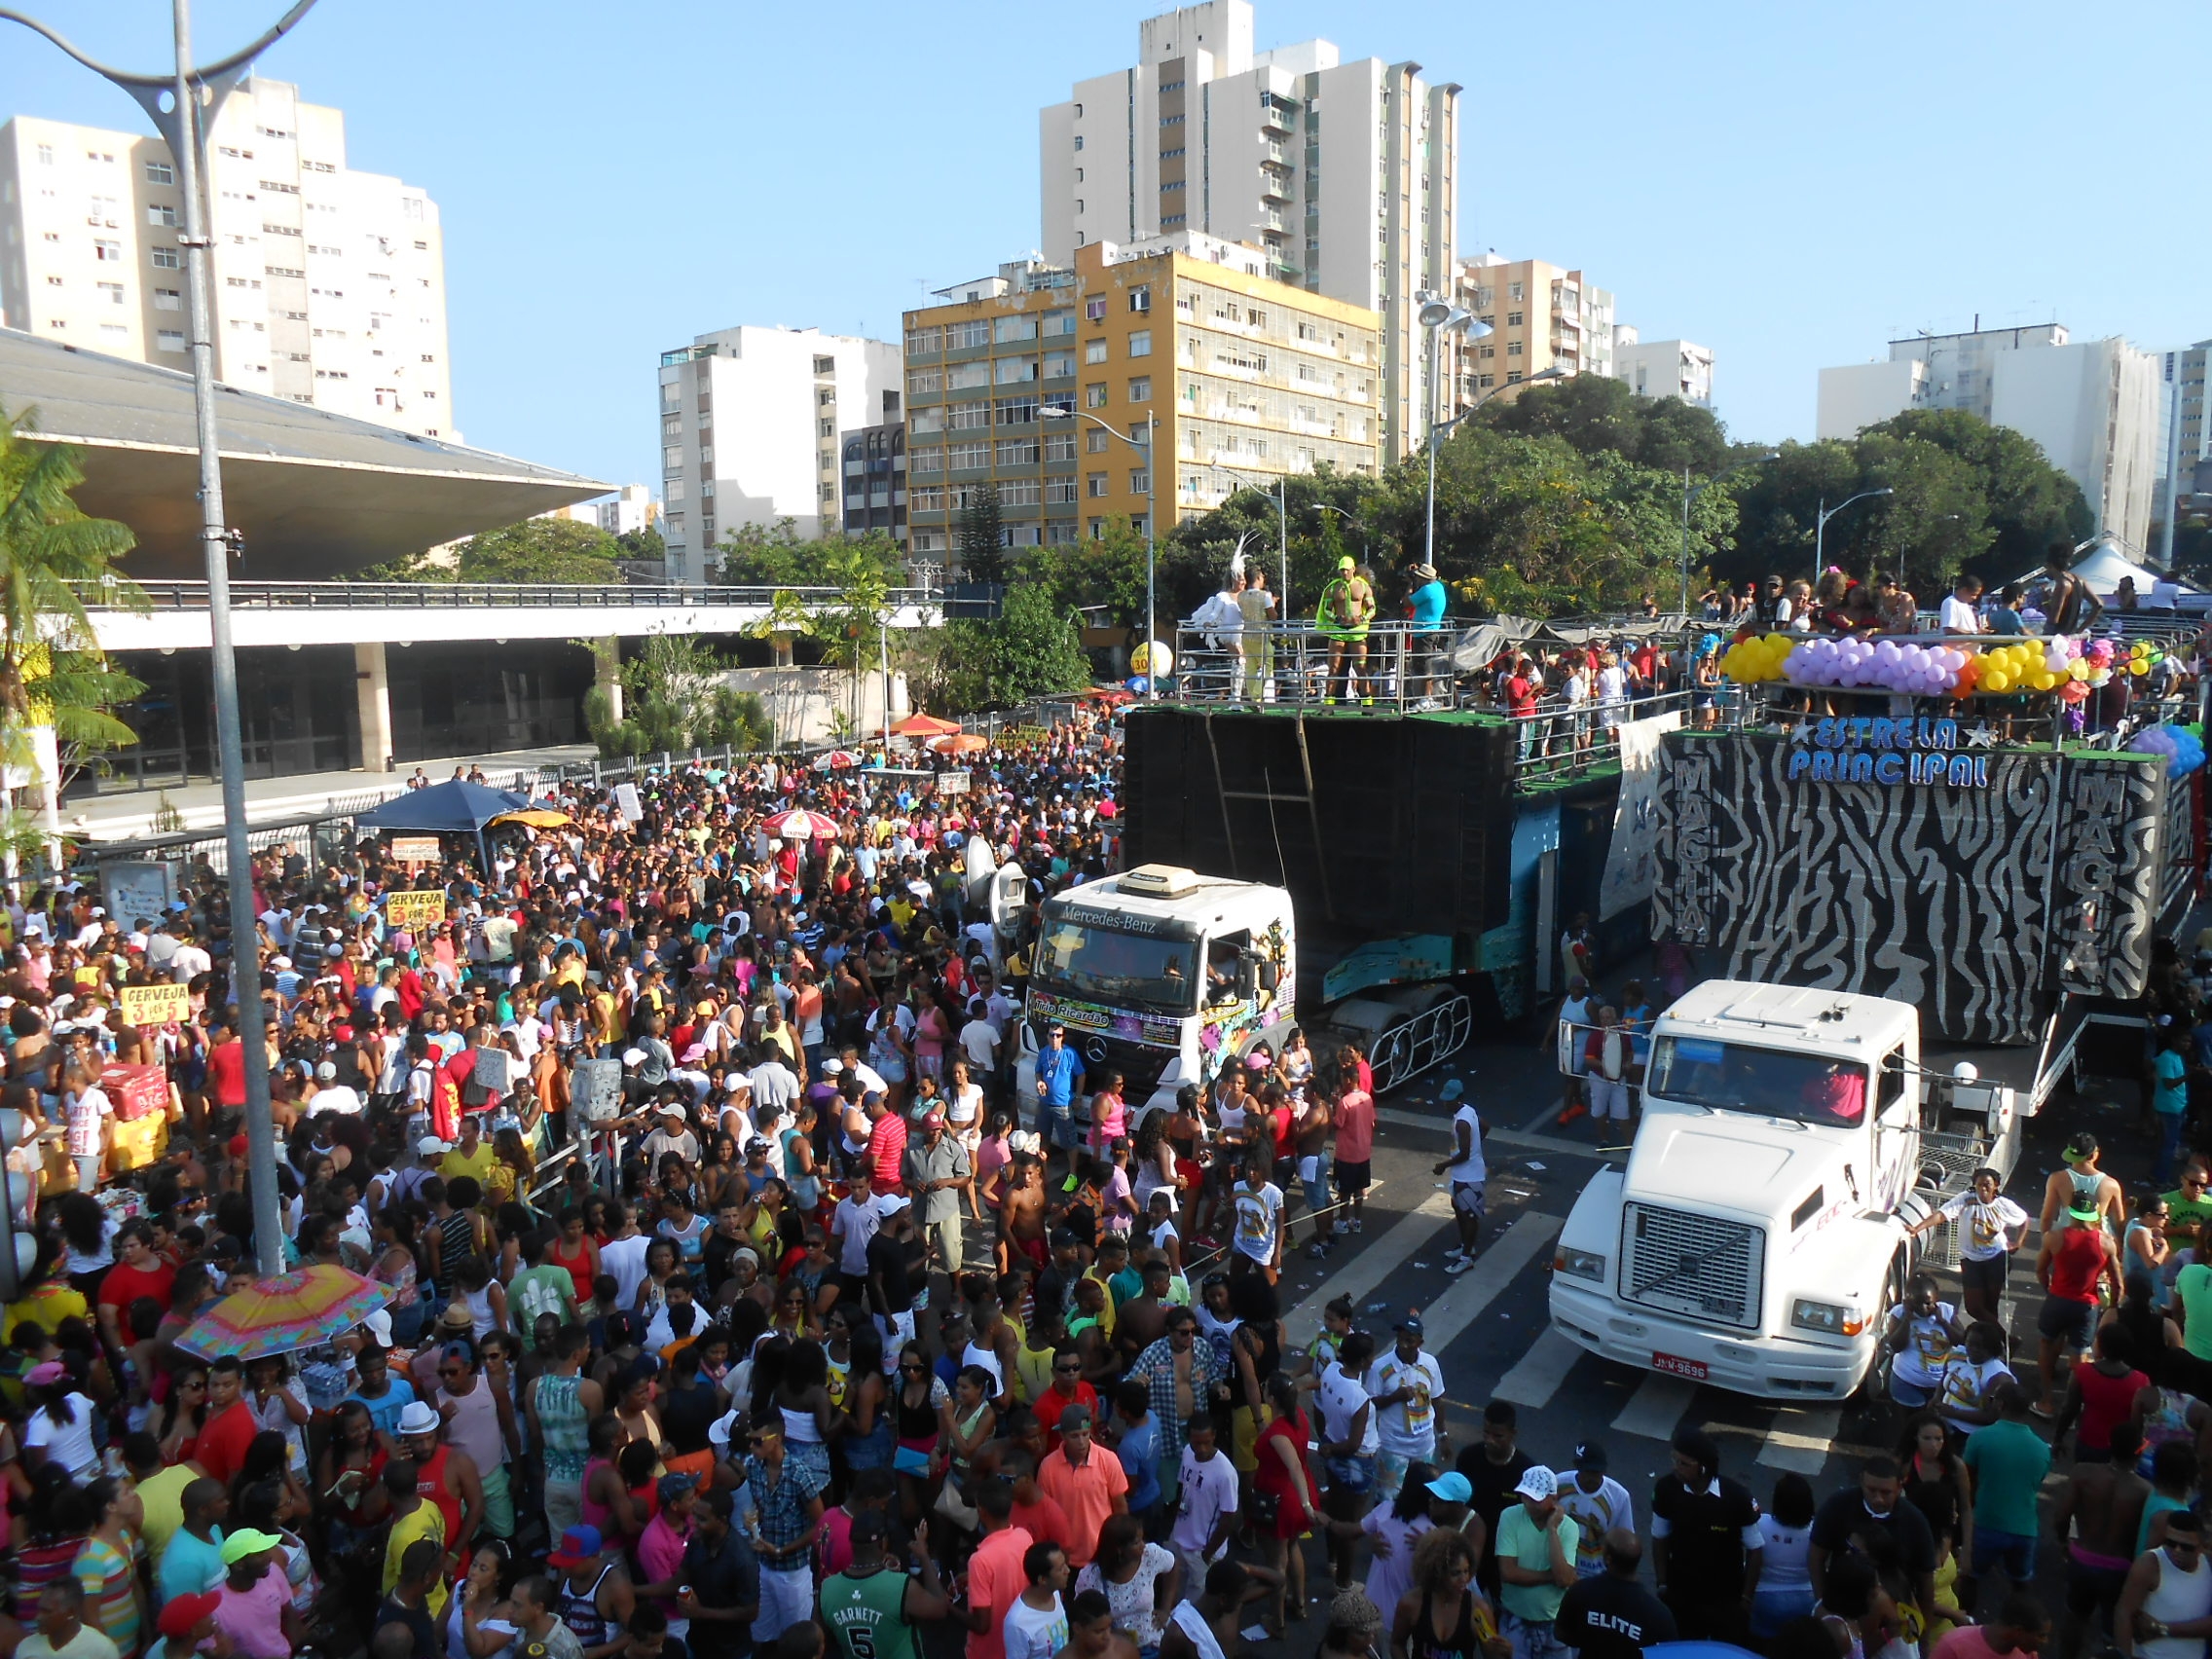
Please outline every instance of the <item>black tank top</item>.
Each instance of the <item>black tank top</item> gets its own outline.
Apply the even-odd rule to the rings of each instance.
[[[1439,1640],[1435,1635],[1433,1621],[1433,1597],[1423,1592],[1418,1642],[1415,1649],[1419,1659],[1479,1659],[1481,1643],[1474,1617],[1474,1604],[1472,1591],[1463,1591],[1456,1624],[1450,1638]]]
[[[918,1407],[907,1404],[905,1388],[901,1387],[897,1394],[896,1422],[898,1438],[904,1442],[934,1437],[940,1425],[940,1414],[925,1392],[923,1403]]]

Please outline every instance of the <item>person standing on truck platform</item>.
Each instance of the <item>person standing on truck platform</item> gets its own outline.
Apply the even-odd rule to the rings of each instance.
[[[2109,1281],[2116,1304],[2124,1292],[2118,1250],[2096,1208],[2079,1204],[2067,1210],[2068,1225],[2060,1232],[2046,1233],[2035,1269],[2046,1295],[2038,1319],[2041,1397],[2034,1412],[2046,1419],[2056,1415],[2057,1361],[2062,1353],[2076,1365],[2089,1349],[2099,1304],[2099,1284]]]
[[[2061,1226],[2061,1212],[2072,1208],[2090,1207],[2117,1238],[2124,1223],[2124,1197],[2120,1181],[2100,1170],[2100,1145],[2093,1134],[2085,1130],[2075,1133],[2061,1155],[2067,1167],[2052,1172],[2047,1180],[2040,1217],[2041,1232],[2047,1236]]]
[[[1948,1222],[1957,1226],[1965,1312],[1969,1321],[1999,1319],[2012,1253],[2020,1247],[2029,1218],[2023,1208],[2002,1195],[2002,1178],[1996,1168],[1985,1166],[1974,1171],[1970,1188],[1907,1229],[1914,1237]]]
[[[1682,1640],[1742,1642],[1747,1627],[1747,1616],[1763,1562],[1763,1535],[1758,1527],[1759,1505],[1747,1488],[1720,1475],[1718,1446],[1703,1429],[1683,1429],[1672,1439],[1673,1468],[1655,1484],[1651,1505],[1654,1572],[1660,1597],[1674,1614]]]
[[[1453,1212],[1461,1242],[1446,1251],[1446,1271],[1449,1275],[1462,1272],[1474,1266],[1485,1213],[1487,1167],[1483,1150],[1484,1126],[1472,1101],[1462,1101],[1453,1120],[1453,1154],[1433,1165],[1433,1173],[1450,1174]]]

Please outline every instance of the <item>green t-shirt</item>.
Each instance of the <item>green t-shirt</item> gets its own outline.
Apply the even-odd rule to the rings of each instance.
[[[903,1598],[909,1578],[892,1567],[862,1576],[845,1571],[830,1576],[820,1591],[821,1619],[835,1639],[835,1659],[921,1659],[915,1628],[903,1613]]]
[[[1516,1499],[1500,1518],[1495,1548],[1500,1560],[1510,1559],[1525,1569],[1549,1572],[1552,1561],[1550,1543],[1545,1529],[1531,1518],[1526,1504]],[[1548,1580],[1538,1585],[1503,1583],[1499,1596],[1506,1611],[1532,1622],[1549,1622],[1555,1619],[1566,1589]],[[1566,1559],[1571,1563],[1576,1557],[1580,1535],[1580,1525],[1568,1517],[1559,1522],[1559,1534]]]
[[[541,1314],[554,1312],[565,1326],[572,1318],[574,1283],[569,1270],[551,1265],[540,1265],[518,1272],[508,1286],[507,1293],[512,1321],[526,1348],[535,1348],[535,1325]]]
[[[1973,1432],[1968,1442],[1963,1458],[1973,1476],[1975,1526],[1986,1530],[2032,1538],[2039,1535],[2038,1495],[2052,1459],[2049,1447],[2027,1423],[2004,1419]]]
[[[2157,1085],[2154,1105],[2157,1113],[2177,1115],[2187,1111],[2187,1063],[2181,1052],[2166,1049],[2158,1053],[2155,1062]]]
[[[2175,1281],[2175,1291],[2184,1309],[2184,1345],[2188,1351],[2199,1359],[2212,1360],[2212,1268],[2201,1262],[2194,1262],[2181,1270]]]
[[[2179,1239],[2186,1231],[2192,1234],[2212,1215],[2212,1193],[2194,1198],[2182,1189],[2162,1195],[2169,1209],[2168,1235]]]

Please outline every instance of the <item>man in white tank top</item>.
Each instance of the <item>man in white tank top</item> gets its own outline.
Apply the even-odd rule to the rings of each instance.
[[[2199,1525],[2194,1514],[2184,1510],[2166,1515],[2166,1543],[2139,1557],[2130,1569],[2113,1619],[2115,1640],[2125,1659],[2204,1659],[2207,1634],[2212,1634],[2212,1568],[2203,1562]]]

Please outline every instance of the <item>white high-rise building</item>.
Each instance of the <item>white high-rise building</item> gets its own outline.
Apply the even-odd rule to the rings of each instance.
[[[2130,557],[2144,557],[2160,463],[2159,361],[2118,337],[2072,344],[2064,324],[1921,336],[1891,342],[1888,360],[1820,370],[1816,435],[1842,440],[1908,409],[1964,409],[2035,439],[2051,462],[2079,483],[2102,532],[2112,534]]]
[[[212,240],[211,295],[217,375],[230,385],[420,433],[458,441],[448,354],[441,230],[437,205],[418,187],[348,166],[342,111],[302,102],[293,85],[255,77],[228,97],[209,134],[207,193]],[[18,115],[0,129],[0,318],[6,326],[91,350],[179,369],[189,368],[178,173],[166,142],[154,137]]]
[[[789,517],[803,539],[839,528],[840,441],[846,432],[902,420],[903,357],[898,344],[798,329],[748,325],[699,335],[691,346],[663,352],[658,363],[667,578],[676,582],[705,580],[714,566],[713,550],[720,536],[741,524],[772,525]]]
[[[1203,0],[1142,21],[1136,66],[1076,83],[1069,101],[1045,108],[1040,117],[1043,251],[1056,266],[1072,264],[1076,247],[1098,241],[1129,243],[1184,229],[1253,245],[1267,254],[1269,277],[1378,312],[1383,317],[1380,406],[1383,460],[1392,460],[1419,444],[1427,405],[1426,350],[1415,317],[1417,292],[1451,292],[1456,231],[1457,85],[1431,86],[1417,63],[1366,58],[1341,62],[1337,46],[1320,39],[1256,54],[1250,0]]]
[[[1641,342],[1634,325],[1615,325],[1612,373],[1641,397],[1676,397],[1702,408],[1712,408],[1714,350],[1679,339]]]

